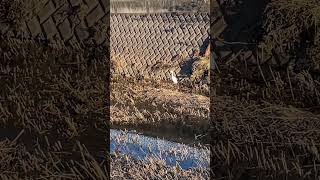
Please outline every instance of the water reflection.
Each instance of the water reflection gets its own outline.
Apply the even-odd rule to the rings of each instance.
[[[122,154],[126,154],[139,160],[145,160],[149,157],[156,157],[164,160],[168,166],[172,166],[179,165],[182,169],[197,168],[209,168],[209,150],[192,147],[182,144],[168,141],[140,135],[134,133],[121,131],[117,130],[110,130],[110,153],[118,152]]]
[[[208,9],[209,3],[204,1],[205,0],[111,0],[110,3],[110,7],[111,13],[154,13],[175,12],[180,12],[182,11],[187,12],[203,10],[208,13],[209,9],[204,10],[206,6]],[[201,7],[200,9],[196,7]]]

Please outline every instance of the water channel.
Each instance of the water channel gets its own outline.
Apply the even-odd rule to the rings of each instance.
[[[210,157],[209,150],[206,148],[195,147],[166,140],[147,136],[140,134],[113,129],[110,129],[110,154],[117,152],[123,155],[128,155],[138,160],[146,160],[150,157],[158,158],[164,160],[168,166],[174,166],[179,165],[182,169],[199,168],[209,168],[209,161]]]

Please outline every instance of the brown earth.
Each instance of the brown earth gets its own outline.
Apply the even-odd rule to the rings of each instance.
[[[210,100],[208,96],[197,94],[190,92],[190,88],[180,87],[169,82],[159,82],[157,83],[145,80],[137,81],[129,81],[126,79],[119,79],[111,83],[111,125],[114,127],[120,128],[134,129],[149,134],[146,132],[154,132],[148,135],[158,135],[163,138],[167,134],[167,138],[173,140],[177,137],[184,142],[188,139],[192,141],[195,135],[203,134],[207,132],[208,126],[208,120]],[[185,140],[182,140],[184,136]]]

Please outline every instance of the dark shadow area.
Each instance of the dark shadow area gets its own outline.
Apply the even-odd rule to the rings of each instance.
[[[230,1],[228,0],[217,0],[219,7],[212,7],[211,13],[216,13],[219,10],[222,14],[223,21],[217,21],[218,25],[215,25],[212,33],[216,33],[218,35],[215,40],[216,53],[220,59],[229,59],[232,55],[236,55],[242,51],[255,51],[258,44],[261,40],[263,33],[262,27],[263,23],[263,14],[267,4],[268,4],[269,0],[263,0],[259,1],[251,0],[245,0],[241,1],[235,0]],[[213,14],[214,19],[219,15]],[[220,27],[223,30],[216,29]],[[252,54],[252,52],[247,54]]]
[[[264,11],[269,0],[263,0],[259,1],[251,0],[241,0],[243,1],[238,0],[228,1],[218,0],[219,4],[220,4],[221,10],[227,25],[227,27],[221,36],[225,41],[234,42],[258,42],[261,38],[262,33],[263,17]]]
[[[52,0],[18,1],[5,0],[0,2],[0,92],[0,160],[0,179],[109,179],[110,165],[108,157],[109,139],[109,124],[110,112],[108,107],[110,103],[109,80],[110,76],[109,29],[109,7],[106,1],[56,1]]]

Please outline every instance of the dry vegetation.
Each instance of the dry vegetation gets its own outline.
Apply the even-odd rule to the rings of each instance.
[[[318,33],[319,5],[318,1],[282,0],[273,0],[268,5],[265,12],[263,40],[258,44],[262,50],[258,55],[261,61],[256,66],[238,59],[228,63],[217,61],[219,71],[212,72],[211,91],[211,111],[212,164],[213,176],[217,179],[319,179],[319,154],[320,126],[319,95],[320,85],[318,73],[315,69],[320,65],[317,59],[320,52],[316,50],[319,45],[319,37]],[[274,67],[270,61],[278,61],[281,66]]]
[[[193,64],[192,71],[191,80],[196,81],[205,81],[205,83],[209,83],[210,73],[209,68],[210,70],[210,59],[205,57],[199,57]]]
[[[0,149],[1,163],[0,168],[1,172],[0,177],[2,179],[44,179],[108,179],[109,175],[108,173],[106,161],[98,162],[95,157],[91,155],[84,145],[83,145],[78,142],[77,147],[75,147],[74,151],[66,150],[63,143],[59,141],[52,144],[48,141],[35,143],[32,148],[28,148],[23,142],[19,143],[15,142],[20,139],[17,136],[17,139],[11,140],[8,139],[0,141]],[[104,159],[102,153],[100,159]],[[26,135],[22,134],[20,138]]]
[[[192,138],[196,134],[203,134],[207,132],[208,126],[209,106],[210,102],[208,96],[194,94],[183,90],[179,91],[172,83],[143,81],[138,81],[132,82],[123,79],[123,81],[118,80],[111,83],[111,124],[116,127],[125,127],[131,129],[138,129],[146,131],[170,132],[176,132],[176,137],[178,134]],[[179,127],[179,132],[177,131],[177,127]]]
[[[299,0],[274,0],[267,6],[265,14],[263,28],[265,32],[264,40],[261,44],[261,48],[263,49],[265,55],[264,60],[268,60],[279,61],[281,65],[287,65],[296,70],[303,70],[307,69],[314,73],[319,73],[320,33],[319,34],[320,4],[318,0],[309,0],[305,1]],[[271,55],[278,55],[271,58]]]
[[[179,166],[171,167],[166,166],[164,161],[160,159],[156,158],[150,158],[144,161],[138,160],[125,156],[120,155],[116,155],[116,158],[112,158],[111,163],[111,168],[116,170],[111,171],[110,177],[115,180],[130,179],[151,179],[160,180],[164,179],[166,180],[175,179],[179,179],[186,180],[193,179],[202,180],[209,179],[209,174],[206,170],[198,169],[182,170]]]
[[[14,24],[20,22],[23,17],[25,16],[26,10],[25,5],[22,0],[1,0],[0,3],[0,18],[2,22],[10,23]]]
[[[201,171],[192,170],[187,171],[174,167],[168,167],[164,165],[162,160],[155,159],[150,162],[138,162],[132,159],[128,161],[128,158],[109,156],[107,140],[108,122],[104,121],[108,118],[106,79],[108,67],[106,61],[107,56],[105,49],[91,47],[87,44],[73,44],[69,47],[65,46],[63,42],[38,42],[31,40],[23,40],[1,37],[0,54],[1,58],[0,69],[1,88],[0,111],[1,118],[0,123],[0,179],[110,179],[109,174],[108,161],[111,160],[112,171],[111,175],[116,179],[151,178],[156,179],[171,178],[188,179],[203,179],[209,176]],[[21,22],[38,11],[43,1],[38,0],[32,1],[12,1],[2,0],[0,4],[0,15],[1,23],[8,25],[13,29],[19,27]],[[199,108],[200,112],[190,111],[186,108],[179,107],[182,103],[190,101],[182,100],[176,106],[176,112],[189,114],[191,125],[201,117],[208,115],[208,102],[201,96],[195,96],[195,102],[200,101],[204,104]],[[156,91],[150,91],[147,97],[143,97],[141,103],[150,102],[149,96],[154,98]],[[158,99],[164,106],[168,105],[170,98],[164,93],[164,99]],[[172,113],[161,115],[166,117],[169,123],[172,119]],[[144,112],[137,111],[131,115],[142,117]],[[172,97],[177,94],[181,96],[178,92],[169,91]],[[119,93],[126,91],[124,83]],[[124,113],[119,108],[117,114]],[[125,100],[124,106],[130,106]],[[59,4],[64,1],[54,1]],[[127,119],[117,119],[122,122]],[[141,89],[137,93],[143,93]],[[154,116],[155,120],[160,118]]]
[[[57,42],[53,44],[41,44],[30,40],[2,39],[0,49],[2,59],[0,67],[1,91],[0,113],[1,117],[0,126],[0,144],[1,168],[2,179],[19,179],[30,178],[35,179],[39,178],[50,179],[108,179],[109,173],[107,159],[107,129],[105,101],[106,97],[105,82],[106,72],[105,53],[100,49],[91,49],[87,51],[65,47]],[[91,59],[92,64],[87,60],[94,54],[95,59]]]
[[[111,127],[115,128],[135,130],[151,136],[155,136],[178,142],[182,142],[190,144],[205,143],[209,142],[208,130],[209,126],[209,109],[210,105],[208,85],[208,81],[204,82],[208,78],[209,60],[203,57],[194,59],[193,76],[180,81],[178,86],[169,81],[157,81],[146,79],[131,79],[113,75],[110,87],[111,93],[111,105],[110,109],[111,121]],[[182,170],[180,167],[167,167],[163,159],[153,158],[141,161],[125,156],[119,154],[111,155],[111,175],[112,179],[210,179],[208,170],[203,168],[197,169]],[[111,62],[111,66],[115,69],[123,67],[123,61]]]
[[[251,66],[242,61],[218,62],[219,71],[211,72],[211,126],[208,130],[209,101],[208,89],[190,83],[185,86],[177,87],[171,84],[145,81],[134,81],[119,79],[111,83],[111,122],[113,126],[142,127],[151,131],[168,129],[175,130],[179,127],[181,136],[200,134],[206,135],[201,141],[213,140],[212,159],[213,176],[217,179],[292,179],[319,179],[320,148],[319,73],[319,2],[315,0],[272,0],[265,11],[263,40],[260,44],[262,61],[259,65]],[[0,68],[1,88],[0,111],[1,118],[0,161],[1,179],[41,178],[54,179],[107,179],[106,133],[109,125],[105,122],[107,110],[105,103],[105,70],[108,69],[101,60],[105,54],[98,49],[91,49],[84,52],[79,49],[68,49],[58,42],[47,45],[13,39],[1,39],[0,51],[2,60]],[[116,179],[137,179],[141,178],[162,179],[206,179],[208,175],[193,170],[183,171],[175,167],[166,167],[161,160],[153,160],[149,163],[118,155],[111,157],[112,177]],[[16,24],[28,13],[20,9],[22,1],[14,1],[9,8],[8,1],[2,0],[0,6],[0,19],[6,17],[5,23],[12,21]],[[194,73],[195,80],[204,74],[208,60],[195,63],[205,69],[200,74]],[[282,68],[273,68],[268,61],[279,61]]]
[[[26,1],[22,0],[0,0],[0,23],[2,26],[7,25],[11,28],[13,29],[26,28],[23,24],[24,21],[28,20],[34,15],[39,12],[39,11],[47,1],[45,0],[30,0]],[[65,0],[61,0],[59,1],[63,1]]]

